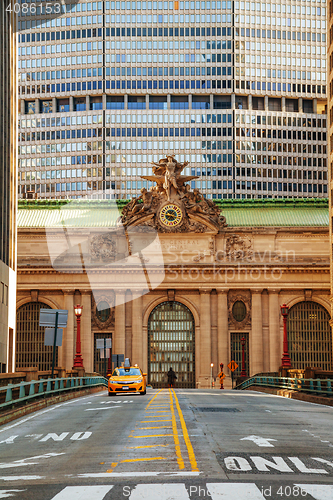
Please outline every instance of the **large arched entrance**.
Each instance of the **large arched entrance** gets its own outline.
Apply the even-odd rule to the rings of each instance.
[[[307,367],[320,367],[324,370],[331,370],[332,351],[331,336],[331,329],[329,323],[330,318],[329,314],[324,307],[317,303],[308,301],[297,304],[290,308],[287,325],[289,350],[292,368],[303,369]]]
[[[21,367],[31,367],[35,366],[41,371],[50,370],[52,365],[52,355],[53,347],[44,346],[45,328],[39,326],[39,317],[41,308],[51,309],[51,307],[43,303],[37,302],[31,302],[21,306],[17,311],[16,355],[16,371]],[[58,354],[58,348],[56,352],[55,366],[57,366]]]
[[[148,372],[149,382],[155,387],[166,387],[167,383],[167,378],[166,374],[171,366],[177,375],[176,387],[181,388],[195,388],[195,327],[193,315],[187,307],[179,302],[173,301],[171,302],[164,302],[155,307],[149,316],[148,325]]]

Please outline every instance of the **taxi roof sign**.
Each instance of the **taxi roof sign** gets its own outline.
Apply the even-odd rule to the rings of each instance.
[[[227,365],[229,369],[233,372],[237,369],[239,365],[233,360]]]

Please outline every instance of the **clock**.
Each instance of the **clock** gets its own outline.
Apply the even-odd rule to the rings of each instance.
[[[165,205],[160,211],[159,217],[162,224],[168,227],[173,227],[178,226],[181,222],[183,217],[182,210],[177,205],[173,204],[169,204]]]

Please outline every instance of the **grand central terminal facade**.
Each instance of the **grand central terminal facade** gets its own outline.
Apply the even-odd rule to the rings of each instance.
[[[187,182],[193,178],[181,174],[186,164],[179,164],[172,154],[153,166],[153,175],[144,178],[152,185],[149,191],[143,187],[140,196],[125,204],[114,200],[20,200],[18,216],[18,272],[17,321],[15,351],[16,367],[37,366],[41,370],[49,370],[52,349],[44,346],[44,330],[39,324],[39,308],[68,309],[68,322],[63,334],[62,346],[57,348],[57,365],[71,371],[75,354],[77,329],[74,307],[77,303],[83,306],[81,320],[81,343],[83,362],[86,372],[103,372],[103,361],[96,346],[96,339],[112,338],[112,354],[123,354],[141,367],[154,387],[164,387],[167,381],[166,374],[171,366],[177,374],[177,387],[210,387],[211,374],[216,377],[223,362],[227,388],[231,385],[228,363],[233,359],[241,367],[243,342],[245,355],[245,368],[248,375],[277,371],[281,364],[283,333],[283,324],[280,307],[283,303],[289,306],[288,327],[289,351],[293,367],[319,366],[326,370],[331,369],[332,355],[332,340],[330,324],[330,286],[328,208],[327,201],[306,199],[224,200],[214,203],[195,189],[191,191]]]

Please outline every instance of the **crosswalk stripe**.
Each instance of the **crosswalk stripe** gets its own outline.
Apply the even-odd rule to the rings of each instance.
[[[332,500],[333,496],[333,485],[308,484],[296,484],[296,486],[305,491],[309,494],[316,500]]]
[[[237,500],[241,499],[252,500],[265,500],[265,498],[260,491],[257,486],[253,483],[207,483],[207,488],[211,496],[212,500]]]
[[[113,485],[100,485],[98,486],[70,486],[66,487],[51,500],[103,500],[105,496],[113,487]]]
[[[190,498],[184,484],[174,484],[167,483],[163,484],[138,484],[132,491],[129,500],[146,500],[150,498],[157,498],[160,500],[189,500]]]

